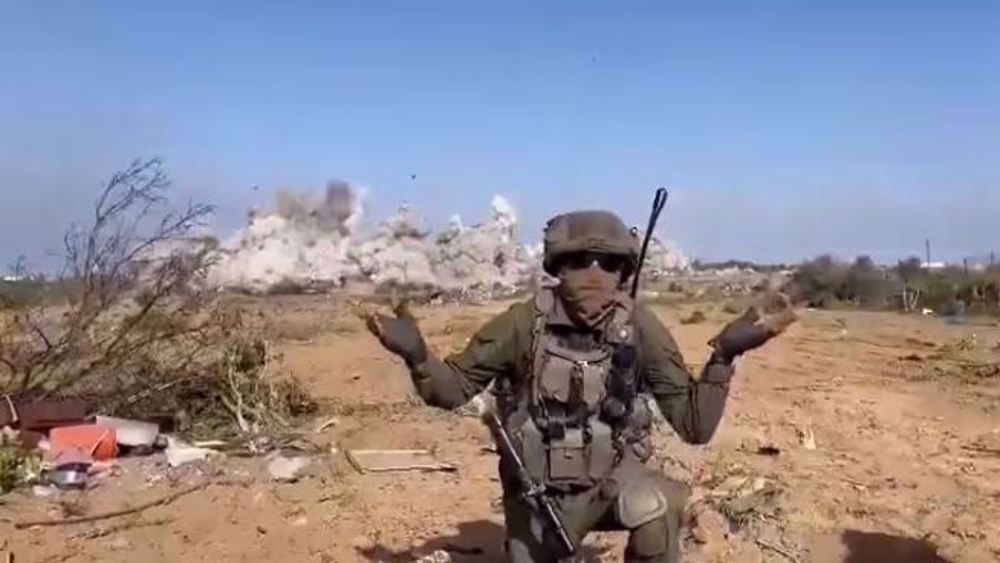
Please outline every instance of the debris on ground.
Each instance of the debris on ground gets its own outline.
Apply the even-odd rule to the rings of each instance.
[[[299,477],[301,472],[311,464],[311,460],[306,457],[285,457],[280,454],[274,454],[268,458],[267,470],[272,480],[283,482],[295,482]]]
[[[963,448],[967,450],[981,453],[997,455],[1000,456],[1000,430],[994,430],[980,435]]]
[[[164,452],[170,467],[178,467],[185,464],[205,460],[210,456],[219,453],[214,450],[207,448],[193,446],[186,443],[173,437],[167,437],[167,446]]]
[[[348,450],[344,452],[348,460],[359,473],[393,472],[404,471],[457,471],[457,467],[451,464],[439,461],[428,450]]]
[[[815,451],[817,447],[815,436],[811,427],[808,426],[803,429],[796,429],[800,442],[804,448],[809,451]]]
[[[95,424],[87,424],[83,425],[65,426],[52,429],[49,434],[50,452],[51,457],[57,458],[68,450],[77,450],[96,460],[104,460],[116,457],[118,453],[116,431],[112,427]]]
[[[4,395],[0,400],[0,427],[10,426],[15,429],[41,431],[48,431],[55,427],[76,423],[83,423],[87,414],[87,406],[84,401],[77,399],[49,399],[34,401],[19,397]]]
[[[31,488],[33,496],[43,498],[47,498],[55,495],[59,493],[59,490],[53,486],[36,485]]]
[[[111,417],[103,416],[95,416],[95,425],[113,428],[118,445],[133,448],[141,447],[152,448],[159,434],[159,428],[157,424],[141,421]]]
[[[321,433],[327,429],[341,423],[339,417],[333,417],[318,425],[314,433]]]
[[[47,474],[49,481],[58,488],[63,490],[80,489],[85,489],[89,480],[89,472],[94,460],[91,455],[73,447],[70,447],[59,452],[51,464],[52,468]]]
[[[716,498],[714,503],[718,510],[735,526],[742,527],[757,518],[777,517],[780,511],[779,498],[782,492],[780,487],[773,481],[760,477],[754,478],[744,477],[731,481],[727,480],[719,490],[715,492]]]
[[[747,438],[741,444],[740,449],[745,452],[763,456],[775,457],[780,455],[782,451],[781,447],[774,442],[769,440],[763,440],[752,438]]]

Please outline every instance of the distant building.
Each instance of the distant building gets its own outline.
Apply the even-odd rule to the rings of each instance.
[[[944,262],[924,262],[921,264],[921,268],[927,270],[941,270],[947,268],[947,264]]]

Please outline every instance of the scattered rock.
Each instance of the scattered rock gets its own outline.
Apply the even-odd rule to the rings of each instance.
[[[267,466],[267,470],[272,480],[283,482],[294,482],[299,478],[301,471],[310,465],[311,461],[308,457],[297,457],[287,458],[278,454],[273,457],[269,462]]]
[[[780,510],[779,499],[781,490],[775,482],[762,478],[747,479],[718,502],[717,507],[720,513],[724,515],[735,525],[742,526],[756,517],[776,517]]]
[[[975,515],[964,512],[955,517],[949,529],[950,533],[964,540],[975,539],[985,539],[986,536],[984,532],[985,528],[980,520]]]
[[[741,444],[740,449],[745,452],[765,456],[777,456],[781,454],[781,448],[775,443],[771,441],[752,438],[747,438]]]
[[[778,447],[772,444],[763,445],[758,448],[756,452],[760,455],[769,456],[776,456],[780,455],[781,451]]]
[[[807,426],[805,429],[797,429],[800,441],[805,450],[813,451],[817,449],[817,446],[814,434],[811,428]]]

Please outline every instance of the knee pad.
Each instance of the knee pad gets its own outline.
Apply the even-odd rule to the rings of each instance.
[[[679,541],[679,538],[672,537],[665,515],[647,522],[631,530],[628,541],[626,561],[640,560],[659,561],[669,553],[671,541]]]
[[[633,530],[653,520],[664,517],[668,510],[668,502],[663,490],[659,487],[647,482],[627,484],[619,493],[616,506],[618,520],[626,529]]]

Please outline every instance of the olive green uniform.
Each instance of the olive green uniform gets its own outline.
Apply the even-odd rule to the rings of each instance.
[[[605,340],[606,323],[593,329],[582,328],[571,320],[559,299],[548,299],[547,311],[538,311],[535,299],[513,305],[478,331],[464,350],[441,361],[431,355],[410,369],[419,395],[430,405],[449,409],[462,406],[493,382],[499,393],[515,396],[534,378],[535,333],[539,314],[544,315],[544,330],[565,346],[579,351],[599,347]],[[578,542],[591,530],[631,530],[626,561],[661,562],[678,561],[679,535],[687,489],[643,464],[649,456],[648,434],[635,442],[609,473],[592,486],[556,489],[554,499],[570,532]],[[721,417],[733,368],[727,363],[712,360],[700,379],[693,378],[668,330],[647,307],[640,306],[629,316],[634,330],[638,391],[652,396],[664,416],[684,441],[696,444],[706,443],[711,437]],[[507,553],[514,563],[556,561],[555,550],[547,541],[541,520],[521,501],[511,469],[502,462],[500,468],[508,536]]]
[[[704,444],[711,438],[722,416],[733,371],[732,360],[778,334],[794,317],[772,326],[751,311],[727,325],[711,343],[713,352],[699,378],[693,378],[668,331],[648,308],[635,305],[621,290],[626,280],[635,277],[640,260],[636,235],[616,215],[603,211],[580,211],[557,216],[545,228],[543,269],[561,282],[557,290],[542,290],[530,300],[515,305],[483,326],[464,350],[441,361],[429,353],[412,315],[403,307],[397,307],[395,318],[377,314],[369,319],[369,327],[385,347],[406,361],[419,394],[430,405],[449,409],[461,406],[489,387],[496,396],[500,423],[511,438],[522,467],[518,473],[507,456],[501,456],[500,470],[507,530],[507,554],[513,563],[544,563],[558,561],[566,538],[576,548],[590,530],[628,530],[630,534],[625,560],[630,563],[675,563],[678,559],[680,530],[687,489],[645,465],[652,453],[649,410],[640,395],[651,396],[678,435],[689,443]],[[552,501],[569,538],[554,535],[534,510],[538,485]],[[529,491],[519,490],[526,481]]]
[[[531,375],[533,346],[532,328],[535,314],[531,300],[514,305],[490,321],[477,332],[464,350],[443,360],[431,357],[411,370],[417,391],[427,404],[447,409],[461,407],[496,379],[506,379],[511,386],[523,385]],[[640,378],[646,392],[655,399],[660,411],[682,439],[693,444],[704,444],[709,441],[721,417],[721,410],[716,407],[724,403],[728,390],[728,377],[722,377],[720,382],[697,385],[669,331],[647,307],[639,305],[634,313]],[[564,327],[587,338],[597,337],[590,331],[580,331],[557,302],[549,325]]]

